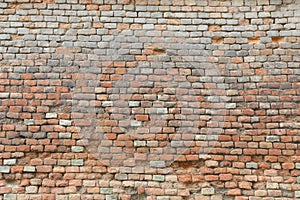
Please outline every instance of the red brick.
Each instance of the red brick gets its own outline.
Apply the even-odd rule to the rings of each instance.
[[[294,167],[294,163],[282,163],[282,168],[285,169],[290,169],[288,170],[293,169],[294,169],[295,165]]]
[[[252,189],[252,183],[250,182],[246,182],[244,181],[239,183],[239,188],[244,189],[248,189],[248,190]]]
[[[11,168],[11,172],[14,173],[22,173],[24,167],[22,166],[12,166]]]
[[[220,174],[219,177],[221,181],[228,181],[232,180],[233,177],[232,174]]]
[[[237,187],[237,183],[228,181],[229,182],[225,182],[225,188],[236,188]]]
[[[184,183],[189,182],[191,182],[192,178],[191,175],[178,175],[178,179],[179,181]]]
[[[50,179],[43,179],[42,184],[43,186],[50,187],[54,187],[55,185],[55,181]]]
[[[228,190],[227,194],[230,196],[237,196],[241,195],[241,190],[239,189],[230,189],[232,190]]]
[[[139,121],[148,121],[149,120],[148,115],[135,115],[135,119]]]
[[[7,187],[3,186],[4,187],[0,187],[0,194],[6,194],[11,193],[11,187]]]
[[[164,190],[163,189],[155,188],[145,188],[145,191],[150,194],[153,195],[164,195]]]
[[[52,172],[52,166],[36,166],[36,171],[40,173],[47,173]]]
[[[215,181],[219,180],[219,176],[215,175],[206,175],[205,178],[206,181]]]
[[[281,155],[281,150],[277,149],[270,149],[269,151],[269,155],[273,156],[272,155],[278,156]]]

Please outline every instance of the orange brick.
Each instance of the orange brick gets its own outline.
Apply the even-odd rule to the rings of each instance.
[[[232,190],[228,190],[227,194],[230,196],[237,196],[241,195],[241,190],[239,189],[230,189]]]
[[[220,174],[219,177],[220,180],[223,181],[227,181],[232,180],[233,177],[232,174]]]

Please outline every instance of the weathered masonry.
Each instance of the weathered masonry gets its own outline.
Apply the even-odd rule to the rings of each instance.
[[[59,0],[0,0],[0,200],[76,200],[113,199],[132,200],[137,199],[178,200],[182,199],[215,200],[290,200],[300,198],[300,0],[295,0]]]

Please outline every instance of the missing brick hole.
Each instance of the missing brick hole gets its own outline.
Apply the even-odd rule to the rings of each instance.
[[[6,185],[11,186],[17,185],[16,186],[18,185],[16,180],[14,179],[6,179],[5,181]]]
[[[248,38],[248,43],[258,43],[259,42],[259,38]]]
[[[24,157],[30,160],[31,159],[40,158],[44,159],[42,158],[50,158],[51,156],[51,154],[47,152],[48,153],[42,153],[28,152],[30,153],[26,153]]]
[[[278,43],[283,41],[285,39],[282,37],[273,37],[272,39],[272,43]]]
[[[135,5],[135,0],[127,0],[129,1],[128,4],[131,5]]]
[[[223,43],[223,38],[213,38],[212,42],[214,43],[212,44],[219,44]]]
[[[12,35],[11,36],[11,40],[14,40],[12,41],[17,40],[21,40],[23,37],[23,35],[19,35],[16,34]]]
[[[174,162],[170,164],[170,167],[178,169],[179,168],[183,169],[196,168],[200,168],[204,166],[205,166],[204,160],[199,160],[201,161],[174,161]]]
[[[12,124],[23,123],[23,120],[21,119],[13,119],[12,122]]]
[[[283,162],[281,163],[286,162],[291,162],[291,157],[290,156],[286,157],[288,156],[278,156],[278,162]]]
[[[124,5],[134,5],[135,4],[135,0],[119,0],[118,3]]]
[[[153,55],[158,55],[167,53],[166,52],[166,50],[164,49],[158,48],[154,48],[153,51]]]
[[[216,32],[220,32],[222,29],[222,27],[218,25],[209,25],[208,28],[209,31]]]
[[[298,116],[296,115],[286,115],[285,118],[286,120],[285,121],[293,122],[297,122],[298,120]]]
[[[46,4],[54,4],[56,2],[53,0],[43,0],[42,2]]]
[[[147,195],[144,193],[140,194],[132,194],[130,198],[130,200],[146,200],[147,199]]]
[[[251,156],[251,160],[254,162],[262,162],[263,161],[263,157],[261,156]]]
[[[61,112],[68,113],[72,111],[72,102],[70,101],[54,101],[53,100],[52,105],[49,105],[50,109],[50,112]]]
[[[8,3],[8,4],[7,8],[10,9],[19,9],[20,8],[20,4],[18,3]]]

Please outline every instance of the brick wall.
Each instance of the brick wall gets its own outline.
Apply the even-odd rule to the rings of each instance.
[[[300,107],[300,0],[224,0],[220,1],[190,0],[1,0],[0,5],[0,69],[0,200],[39,200],[144,199],[173,200],[186,199],[271,200],[300,199]]]

